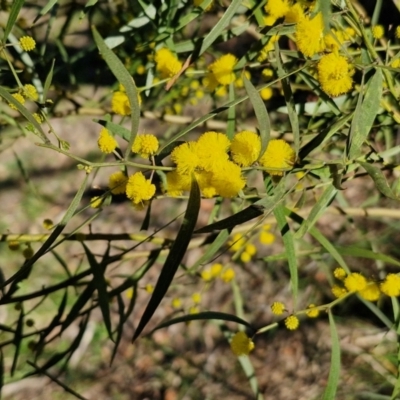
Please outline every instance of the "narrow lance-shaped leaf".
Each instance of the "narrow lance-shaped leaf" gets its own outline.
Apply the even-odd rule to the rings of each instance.
[[[233,0],[230,5],[227,9],[224,14],[219,20],[218,22],[212,29],[204,39],[200,48],[199,55],[202,55],[214,42],[222,32],[230,23],[232,18],[242,3],[242,0]]]
[[[108,245],[102,261],[100,265],[96,260],[93,254],[85,244],[86,243],[82,242],[90,267],[93,277],[93,284],[97,291],[98,297],[98,301],[103,318],[104,324],[107,330],[110,339],[113,340],[109,304],[109,297],[107,289],[107,285],[104,274],[106,269],[107,264],[105,262],[108,256],[109,252],[109,245]]]
[[[235,322],[242,325],[252,328],[251,324],[241,318],[240,318],[235,315],[221,312],[207,311],[203,312],[194,314],[190,314],[175,318],[164,322],[156,326],[151,332],[152,333],[157,330],[179,323],[192,321],[197,320],[217,320]]]
[[[295,238],[299,239],[303,237],[317,221],[318,219],[327,208],[338,191],[333,185],[329,185],[325,190],[317,202],[313,207],[307,219],[304,219],[299,229],[295,234]]]
[[[367,172],[373,180],[378,190],[385,196],[392,199],[396,200],[400,200],[394,193],[387,181],[381,169],[371,164],[365,162],[357,161]]]
[[[25,1],[23,0],[14,0],[12,4],[12,5],[5,29],[4,28],[3,43],[5,44],[6,41],[16,21],[20,11]]]
[[[336,392],[339,384],[340,371],[341,357],[340,346],[338,334],[336,327],[334,318],[330,309],[329,314],[329,318],[331,338],[332,347],[331,352],[331,362],[328,380],[327,386],[324,392],[323,400],[335,400],[336,396]]]
[[[383,77],[381,69],[379,67],[369,82],[365,95],[361,104],[358,103],[352,123],[350,137],[350,147],[348,155],[348,159],[354,159],[360,156],[362,153],[361,149],[363,144],[367,138],[379,109],[382,95],[383,83]]]
[[[92,27],[93,37],[100,52],[111,71],[117,79],[124,87],[130,103],[131,113],[131,134],[128,146],[125,155],[126,160],[131,152],[131,148],[137,133],[139,125],[140,111],[137,88],[133,79],[123,64],[115,54],[113,51],[108,48],[103,39],[94,26]]]
[[[261,148],[259,156],[260,157],[263,155],[267,147],[270,137],[270,130],[271,132],[270,122],[267,110],[265,105],[259,93],[252,83],[248,80],[244,74],[243,75],[244,85],[250,101],[252,105],[258,122],[260,134],[261,142]]]
[[[160,274],[149,302],[143,314],[133,337],[133,341],[138,337],[148,323],[161,302],[166,293],[185,254],[191,239],[197,220],[200,208],[200,188],[193,174],[190,194],[187,208],[184,219],[177,236],[170,250]]]
[[[286,76],[285,78],[286,73],[282,65],[280,51],[278,41],[275,41],[275,54],[276,60],[278,67],[278,75],[281,79],[281,82],[285,100],[288,111],[289,118],[291,125],[293,133],[296,156],[298,155],[300,146],[300,134],[298,118],[297,113],[295,107],[294,99],[289,80]]]
[[[286,219],[285,212],[285,207],[280,204],[274,209],[274,214],[277,221],[278,226],[281,233],[288,261],[291,280],[291,285],[294,305],[297,301],[298,291],[298,269],[297,260],[293,238],[293,235]]]
[[[11,376],[13,376],[17,366],[19,354],[20,352],[21,344],[23,337],[24,316],[24,312],[22,307],[21,309],[16,328],[15,333],[13,340],[13,344],[15,345],[14,355],[11,368],[11,373],[10,371]]]

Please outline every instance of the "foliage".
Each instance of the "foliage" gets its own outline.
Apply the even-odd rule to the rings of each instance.
[[[387,247],[387,239],[368,235],[368,225],[376,218],[396,239],[399,193],[397,129],[400,121],[399,90],[400,28],[385,23],[381,0],[369,14],[355,1],[224,0],[139,2],[88,1],[83,6],[52,1],[35,6],[23,0],[9,1],[0,45],[2,70],[0,122],[6,129],[3,142],[17,150],[20,140],[40,148],[44,157],[59,157],[74,162],[74,182],[82,182],[57,223],[47,218],[42,227],[51,233],[3,232],[2,247],[18,251],[19,257],[3,266],[0,304],[9,316],[1,322],[1,382],[43,373],[77,398],[84,398],[61,380],[93,319],[101,317],[104,332],[113,347],[108,363],[115,358],[133,317],[136,325],[129,338],[140,346],[144,332],[150,338],[158,331],[177,324],[216,323],[238,358],[255,398],[263,398],[250,351],[257,352],[257,338],[279,329],[294,331],[316,319],[329,321],[331,340],[331,367],[319,395],[324,399],[335,399],[340,385],[341,350],[337,316],[353,301],[367,309],[378,325],[398,333],[400,284],[398,250]],[[252,322],[243,281],[239,276],[251,266],[259,266],[266,280],[274,277],[273,266],[285,272],[276,276],[277,285],[290,288],[283,297],[268,300],[271,311]],[[70,113],[91,114],[98,133],[96,154],[81,155],[73,141],[63,138],[53,126],[53,119],[60,116],[66,124]],[[134,220],[129,232],[92,232],[91,225],[104,218],[117,227],[110,211],[121,202],[128,205],[126,218]],[[201,300],[220,284],[230,289],[231,306],[203,305]],[[86,24],[90,41],[73,49],[68,36],[74,26]],[[328,217],[333,214],[343,219],[343,228],[356,233],[341,242]],[[90,183],[99,175],[108,176],[108,187],[87,199]],[[153,134],[144,131],[140,123],[144,118],[169,127]],[[400,383],[393,372],[390,391],[386,398],[398,398]],[[102,93],[95,100],[80,93],[86,84]],[[368,188],[371,200],[346,195],[353,187],[355,192]],[[307,265],[316,264],[319,281],[307,274]],[[14,156],[21,174],[29,176],[24,161]],[[398,356],[391,363],[394,372],[400,369]],[[37,284],[43,269],[55,264]],[[196,288],[193,293],[183,291],[188,284]],[[73,338],[66,333],[73,327],[77,330]]]

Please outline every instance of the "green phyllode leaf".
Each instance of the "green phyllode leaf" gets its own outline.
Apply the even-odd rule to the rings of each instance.
[[[134,342],[148,323],[164,297],[173,279],[182,259],[185,254],[191,239],[197,220],[200,208],[200,189],[194,175],[192,175],[192,181],[190,195],[187,208],[184,219],[177,236],[170,250],[155,286],[154,291],[137,327],[133,337]]]

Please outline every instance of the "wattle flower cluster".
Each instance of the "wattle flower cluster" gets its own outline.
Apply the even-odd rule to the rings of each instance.
[[[193,173],[197,181],[204,197],[209,198],[216,196],[220,196],[229,198],[234,197],[244,188],[246,181],[242,174],[241,167],[248,167],[254,164],[259,157],[258,163],[262,166],[272,175],[282,175],[283,171],[292,169],[295,159],[295,152],[284,140],[271,140],[264,154],[259,158],[261,147],[260,137],[255,132],[245,131],[236,134],[231,142],[224,133],[210,131],[203,134],[197,141],[187,142],[176,147],[171,154],[171,158],[177,169],[167,174],[166,189],[168,195],[175,197],[190,189]]]

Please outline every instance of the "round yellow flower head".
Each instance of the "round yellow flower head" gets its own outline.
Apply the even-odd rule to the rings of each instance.
[[[106,128],[102,128],[98,140],[98,146],[101,152],[105,153],[106,154],[111,153],[115,150],[118,145],[117,141],[116,140]]]
[[[226,283],[228,283],[234,279],[235,277],[235,271],[230,267],[223,271],[221,275],[221,279]]]
[[[359,293],[360,296],[366,300],[373,302],[373,301],[377,301],[379,298],[381,293],[378,284],[375,282],[368,282],[368,283],[365,289],[361,290]]]
[[[246,263],[250,261],[251,260],[251,256],[247,251],[243,251],[240,256],[240,260],[244,263]]]
[[[37,113],[33,113],[32,115],[35,120],[40,124],[43,122],[43,118],[41,114]]]
[[[334,285],[331,290],[333,294],[336,298],[340,298],[347,294],[348,293],[346,289],[337,285]]]
[[[183,191],[190,189],[191,181],[191,175],[180,174],[177,170],[166,173],[166,186],[164,188],[169,196],[174,197],[181,196]]]
[[[285,325],[288,330],[296,330],[299,326],[299,321],[298,317],[294,315],[291,315],[285,319]]]
[[[227,152],[231,143],[226,134],[212,131],[208,131],[201,135],[197,141],[195,150],[198,157],[200,168],[206,171],[216,173],[222,172],[222,169],[226,164],[229,157]]]
[[[261,141],[259,135],[253,132],[249,131],[243,131],[236,134],[233,139],[230,148],[231,156],[234,162],[241,166],[247,167],[252,165],[257,159],[260,153],[261,147]]]
[[[19,93],[15,93],[11,96],[16,100],[23,105],[25,102],[25,98]],[[17,107],[12,103],[8,103],[9,107],[12,109],[17,110]]]
[[[199,304],[201,301],[201,294],[198,292],[194,292],[196,293],[193,293],[191,297],[193,302],[196,304]]]
[[[400,39],[400,26],[397,26],[395,30],[395,37],[398,39]]]
[[[125,92],[121,91],[117,91],[113,93],[111,101],[111,106],[112,112],[119,115],[126,116],[131,114],[131,111],[129,99]]]
[[[90,203],[90,207],[95,209],[100,208],[104,201],[104,198],[100,196],[95,196],[91,198]]]
[[[244,246],[246,242],[246,238],[240,233],[236,233],[232,238],[227,244],[229,246],[229,250],[233,252],[235,252],[239,250]]]
[[[269,245],[275,242],[275,238],[276,239],[274,234],[268,231],[263,231],[260,233],[259,240],[261,244],[264,244]]]
[[[320,11],[315,17],[311,19],[307,16],[300,19],[296,26],[296,31],[295,35],[297,47],[305,56],[310,57],[325,50],[325,44],[323,32],[324,28],[322,14]]]
[[[285,305],[281,302],[273,302],[271,306],[271,310],[274,315],[282,315],[286,310],[286,309]]]
[[[384,35],[385,31],[383,26],[381,25],[376,25],[372,27],[372,34],[375,39],[381,39]]]
[[[267,88],[263,88],[260,92],[260,95],[263,100],[266,101],[272,98],[273,94],[273,89],[270,87],[265,87]]]
[[[339,267],[334,270],[333,274],[336,279],[343,280],[347,275],[346,271],[341,267]]]
[[[295,161],[295,153],[288,143],[281,139],[273,139],[269,141],[267,148],[265,152],[259,160],[259,161],[262,166],[267,168],[267,172],[271,175],[275,175],[282,176],[284,171],[274,170],[268,170],[268,168],[285,169],[292,169]]]
[[[176,163],[178,173],[184,175],[184,174],[189,175],[199,166],[199,158],[196,151],[197,147],[197,142],[188,142],[180,145],[174,148],[174,149],[171,153],[171,160]]]
[[[211,266],[211,271],[213,279],[214,278],[218,278],[216,277],[220,276],[221,272],[223,268],[222,264],[218,263],[216,263]]]
[[[157,50],[154,58],[156,65],[156,69],[160,74],[162,78],[168,78],[172,77],[178,73],[182,68],[182,64],[172,52],[167,48],[162,48]]]
[[[154,289],[153,285],[149,284],[148,283],[145,287],[146,292],[150,294],[153,293]]]
[[[347,276],[344,280],[344,285],[349,292],[352,291],[361,291],[365,289],[367,285],[367,281],[365,277],[359,273],[351,273],[351,274]]]
[[[213,172],[212,180],[213,186],[218,194],[223,197],[227,198],[231,198],[237,196],[239,192],[243,189],[246,184],[245,180],[242,176],[241,168],[236,164],[231,161],[226,161],[221,163],[218,169]]]
[[[273,76],[274,75],[274,71],[272,69],[268,68],[264,68],[262,71],[262,75],[265,79],[270,80]]]
[[[21,47],[24,51],[28,52],[34,50],[36,46],[36,43],[34,39],[30,36],[24,36],[19,39],[20,48]]]
[[[239,331],[233,337],[231,341],[230,346],[233,352],[236,356],[240,356],[247,355],[255,348],[253,341],[247,336],[245,332]]]
[[[396,69],[400,67],[400,58],[397,58],[393,60],[390,64],[390,65],[392,68],[396,68]]]
[[[234,69],[238,61],[234,55],[230,54],[226,54],[221,57],[215,61],[210,65],[209,65],[208,69],[213,75],[218,83],[222,85],[228,85],[235,81],[235,76]]]
[[[128,198],[132,200],[135,205],[140,204],[144,201],[149,200],[154,196],[156,189],[155,185],[151,183],[151,181],[145,178],[142,172],[137,172],[129,177],[126,187],[126,194]]]
[[[172,301],[172,307],[178,309],[182,307],[182,302],[180,298],[174,298]]]
[[[27,99],[34,100],[32,101],[37,101],[39,97],[38,93],[35,87],[31,84],[25,84],[23,87],[22,95]]]
[[[204,281],[209,282],[213,279],[213,276],[211,268],[207,267],[209,268],[204,269],[201,273],[201,277]]]
[[[385,281],[380,284],[380,290],[385,294],[388,296],[395,297],[400,296],[400,277],[396,274],[391,273],[386,276]]]
[[[118,171],[109,176],[109,181],[108,186],[110,189],[112,194],[119,195],[117,194],[122,194],[126,192],[126,187],[128,180],[128,179],[124,172],[120,171]]]
[[[353,84],[352,77],[354,70],[345,57],[339,55],[334,52],[329,54],[322,56],[317,66],[318,74],[318,79],[324,92],[333,97],[346,93],[351,89]]]
[[[267,14],[268,14],[276,20],[285,16],[290,10],[290,5],[289,0],[268,0],[266,5],[264,7],[265,10]]]
[[[146,134],[142,135],[137,135],[132,146],[132,153],[139,153],[142,158],[148,158],[153,155],[157,152],[159,147],[159,143],[157,137],[151,134]]]
[[[279,37],[278,35],[274,35],[273,37],[272,35],[266,45],[262,48],[257,57],[257,61],[260,62],[260,63],[264,61],[268,58],[268,54],[269,52],[274,50],[275,44],[279,39]]]
[[[315,304],[311,304],[307,306],[307,308],[306,315],[310,318],[317,318],[319,315],[320,311],[316,308]]]

